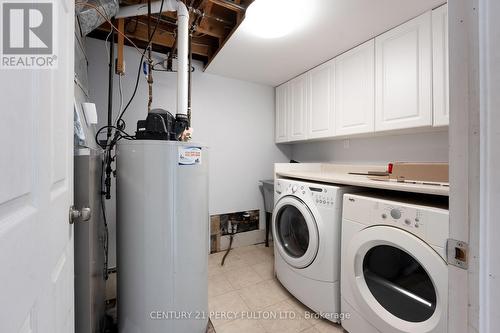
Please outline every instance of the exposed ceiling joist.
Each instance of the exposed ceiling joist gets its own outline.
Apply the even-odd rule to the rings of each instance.
[[[171,49],[174,45],[175,41],[175,36],[170,32],[162,30],[159,27],[152,40],[153,50],[155,45],[166,47]],[[133,41],[149,42],[147,25],[140,20],[133,32],[126,32],[127,37]],[[213,51],[211,50],[211,46],[206,44],[198,43],[200,42],[193,41],[192,45],[192,49],[193,53],[200,56],[209,57]],[[109,24],[107,27],[105,26],[98,29],[107,33],[109,32]]]
[[[247,8],[254,0],[183,0],[189,8],[190,12],[190,24],[198,20],[193,34],[192,43],[192,51],[195,59],[202,59],[205,64],[210,62],[241,22]],[[160,14],[154,14],[151,19],[151,24],[156,25],[157,19],[160,19],[157,30],[153,38],[152,43],[156,51],[160,50],[163,52],[175,52],[176,46],[175,40],[177,16],[175,12],[164,12]],[[133,41],[139,41],[143,44],[148,41],[147,24],[147,15],[127,18],[125,22],[125,34]],[[109,31],[110,27],[108,23],[104,23],[99,29],[89,36],[101,39],[106,39],[105,31]],[[137,0],[121,0],[121,7],[124,8],[130,5],[138,5]],[[147,3],[147,0],[139,0],[139,3]],[[130,42],[125,40],[125,44],[130,45]]]
[[[244,13],[246,10],[247,9],[243,6],[239,4],[234,1],[226,0],[208,0],[213,3],[231,10]]]
[[[197,33],[209,35],[215,37],[220,41],[224,39],[227,36],[228,32],[222,25],[210,23],[208,19],[204,18],[200,23],[197,28],[196,31]]]
[[[175,36],[169,32],[160,29],[159,28],[153,37],[152,43],[172,48],[175,42]],[[127,34],[129,38],[136,39],[146,42],[149,40],[148,35],[147,26],[139,24],[135,32]],[[192,52],[207,57],[211,54],[210,50],[211,46],[193,41],[192,44]]]

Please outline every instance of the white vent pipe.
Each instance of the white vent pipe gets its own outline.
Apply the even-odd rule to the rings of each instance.
[[[189,37],[189,11],[183,2],[178,0],[164,0],[163,8],[162,11],[176,11],[178,19],[177,49],[178,51],[177,86],[177,114],[183,116],[187,117],[188,105],[188,85]],[[146,15],[148,11],[147,4],[140,4],[136,5],[121,7],[115,18],[122,18],[135,16]],[[151,3],[151,13],[159,13],[162,1],[156,1]]]
[[[178,87],[177,94],[177,114],[181,114],[187,117],[188,105],[188,73],[189,51],[189,13],[187,8],[183,2],[178,1],[177,15],[178,19],[177,47],[178,53],[177,83]]]

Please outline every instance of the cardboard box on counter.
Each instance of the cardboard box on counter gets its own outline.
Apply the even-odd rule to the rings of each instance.
[[[420,182],[424,182],[449,183],[449,167],[448,163],[429,163],[407,162],[394,162],[392,165],[392,171],[390,174],[390,179],[394,179],[403,182],[415,181]]]

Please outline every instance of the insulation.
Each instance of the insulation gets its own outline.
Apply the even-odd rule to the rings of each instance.
[[[87,0],[83,2],[90,4],[92,6],[87,6],[83,4],[76,5],[76,10],[81,29],[82,36],[86,35],[106,21],[103,16],[98,13],[101,13],[109,19],[115,16],[118,11],[119,7],[118,0]],[[82,1],[79,1],[80,4]],[[96,6],[97,8],[92,7]]]

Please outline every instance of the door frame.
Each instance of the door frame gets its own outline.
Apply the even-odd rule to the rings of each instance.
[[[449,265],[449,332],[464,333],[477,331],[477,323],[474,318],[475,309],[480,303],[476,297],[478,288],[470,277],[471,272],[477,271],[478,263],[473,258],[477,257],[478,244],[474,231],[479,220],[479,164],[479,151],[472,148],[479,147],[479,104],[477,98],[478,82],[477,73],[478,61],[477,28],[478,24],[475,6],[478,0],[450,0],[448,4],[449,16],[449,44],[450,88],[449,162],[450,166],[449,174],[450,188],[450,238],[468,242],[470,246],[470,254],[469,271]],[[464,294],[462,286],[468,286],[468,292]],[[471,308],[467,307],[470,301]]]
[[[449,0],[448,6],[449,14],[449,69],[450,99],[449,154],[450,168],[449,172],[450,190],[450,238],[464,241],[469,243],[469,271],[449,265],[449,332],[463,333],[470,332],[479,332],[478,328],[479,324],[477,313],[479,308],[478,285],[474,277],[478,272],[478,261],[479,199],[480,157],[478,148],[480,143],[479,126],[479,102],[478,98],[479,84],[478,70],[479,60],[477,0]],[[468,292],[463,292],[463,286],[468,286]]]
[[[499,60],[500,48],[497,42],[500,30],[500,6],[497,0],[449,0],[450,80],[450,121],[449,131],[450,189],[450,237],[469,242],[469,271],[450,266],[449,319],[449,331],[458,333],[467,332],[496,332],[500,330],[500,320],[495,312],[495,302],[500,296],[500,284],[497,279],[500,269],[496,254],[495,246],[500,239],[500,230],[497,219],[500,214],[498,203],[500,199],[500,181],[495,173],[500,163],[500,135],[496,129],[500,127],[500,100],[498,94],[500,87],[500,69]],[[468,286],[467,292],[462,292],[464,286]]]

